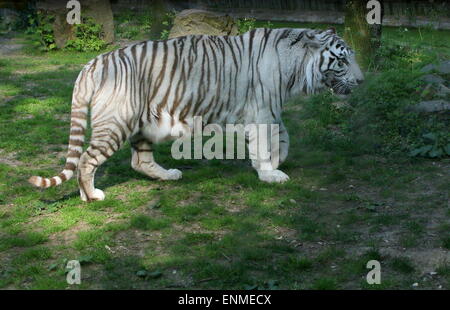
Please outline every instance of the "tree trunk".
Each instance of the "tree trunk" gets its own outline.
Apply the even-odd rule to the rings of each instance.
[[[349,45],[356,51],[357,62],[362,68],[367,70],[375,60],[376,50],[380,47],[381,41],[381,24],[377,25],[378,24],[371,25],[366,21],[366,16],[369,11],[366,7],[367,1],[357,0],[347,0],[345,7],[345,23],[344,38]],[[383,15],[382,1],[378,1],[381,3],[381,19]]]
[[[165,19],[166,14],[169,13],[169,5],[166,3],[169,1],[159,0],[153,0],[151,2],[152,24],[151,30],[150,33],[150,37],[153,39],[159,39],[161,35],[161,33],[165,26],[162,23]]]
[[[37,3],[36,8],[44,14],[56,17],[52,26],[56,45],[59,48],[64,48],[68,40],[73,39],[74,35],[74,25],[69,24],[66,19],[67,15],[70,10],[66,8],[67,1],[53,0],[38,0]],[[108,44],[114,42],[114,29],[113,16],[109,0],[80,0],[81,8],[81,17],[92,17],[96,23],[102,25],[103,34],[102,39]]]

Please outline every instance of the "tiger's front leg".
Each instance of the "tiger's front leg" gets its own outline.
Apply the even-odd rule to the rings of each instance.
[[[251,130],[248,134],[248,148],[253,167],[257,171],[259,179],[262,181],[270,183],[283,183],[289,180],[289,176],[282,171],[277,169],[280,164],[286,159],[289,143],[287,132],[283,124],[279,130],[280,131],[271,130],[270,124],[267,129],[267,133],[266,137],[258,137],[263,133],[259,130]],[[263,153],[267,151],[267,155]]]
[[[145,139],[143,136],[138,136],[131,139],[132,159],[131,165],[133,169],[152,178],[162,180],[176,180],[181,179],[182,175],[181,171],[177,169],[165,169],[156,163],[153,155],[152,144]]]

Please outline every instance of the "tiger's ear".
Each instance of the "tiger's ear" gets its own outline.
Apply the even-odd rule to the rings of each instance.
[[[327,29],[326,32],[328,32],[332,34],[336,34],[336,29],[333,27],[331,27]]]

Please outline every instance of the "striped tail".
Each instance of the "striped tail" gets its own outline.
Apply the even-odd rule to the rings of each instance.
[[[60,174],[51,178],[46,178],[38,176],[31,176],[28,181],[33,185],[40,188],[48,188],[53,186],[57,186],[72,178],[78,165],[83,149],[87,124],[88,111],[90,100],[93,94],[92,90],[87,92],[80,91],[79,83],[83,83],[85,87],[89,87],[86,78],[86,74],[84,74],[88,68],[85,68],[79,75],[75,85],[72,102],[71,120],[70,131],[70,136],[68,148],[68,152],[64,169]],[[84,93],[84,99],[79,93]]]

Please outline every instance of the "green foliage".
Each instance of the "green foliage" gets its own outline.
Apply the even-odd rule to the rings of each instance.
[[[312,289],[317,290],[334,290],[338,288],[336,280],[334,278],[324,277],[323,278],[319,278],[313,285]]]
[[[106,45],[105,41],[102,38],[103,32],[102,25],[98,24],[91,18],[83,18],[82,23],[74,25],[75,38],[67,41],[66,47],[65,48],[69,50],[75,50],[80,52],[97,51],[103,49]]]
[[[448,130],[446,122],[437,115],[426,115],[408,111],[407,107],[418,102],[421,83],[419,79],[420,72],[406,70],[392,70],[380,74],[370,79],[350,97],[350,102],[355,108],[355,112],[351,117],[352,129],[361,134],[368,131],[378,138],[382,149],[388,153],[394,153],[398,151],[405,152],[417,147],[432,140],[434,146],[427,151],[421,150],[425,154],[435,157],[443,156],[444,152],[439,150],[448,143],[448,135],[440,134]]]
[[[450,250],[450,237],[445,236],[445,237],[442,238],[442,244],[443,248]]]
[[[103,32],[101,25],[96,23],[92,18],[83,18],[82,23],[74,25],[74,39],[68,40],[65,49],[83,52],[98,51],[104,48],[106,44],[102,39]],[[53,24],[55,20],[55,16],[45,14],[40,11],[28,15],[28,27],[26,33],[32,36],[36,44],[43,51],[51,51],[57,49],[53,29]]]
[[[251,30],[252,29],[256,28],[256,19],[252,18],[244,18],[242,19],[238,19],[237,22],[238,30],[239,34],[242,34]]]
[[[173,11],[165,14],[162,24],[163,25],[165,29],[162,30],[160,37],[161,40],[166,40],[169,38],[170,30],[172,27],[176,16],[176,12],[174,11]]]
[[[4,15],[0,15],[0,32],[7,33],[11,31],[19,31],[21,32],[27,29],[28,25],[29,25],[28,20],[31,13],[35,11],[35,3],[29,1],[24,8],[22,8],[19,10],[15,10],[13,14],[9,18],[8,14]]]
[[[27,34],[31,34],[40,47],[40,49],[44,51],[48,51],[56,49],[56,45],[52,25],[55,19],[54,15],[47,15],[40,11],[35,12],[37,13],[30,13],[28,16],[28,23],[29,25],[26,31]]]
[[[405,257],[394,257],[391,262],[391,267],[396,271],[407,274],[410,273],[412,273],[415,269],[412,263],[409,258]]]
[[[446,156],[450,156],[450,133],[442,131],[436,133],[430,132],[422,135],[422,141],[419,142],[417,146],[410,151],[410,156],[416,157],[417,156],[428,157],[433,158]]]
[[[303,110],[302,113],[302,118],[304,118],[300,124],[300,130],[302,137],[302,142],[306,145],[315,145],[326,150],[339,150],[344,152],[359,153],[362,144],[352,140],[352,135],[347,121],[352,113],[351,107],[338,108],[332,104],[341,100],[329,91],[321,94],[313,96],[302,103]]]
[[[397,116],[387,119],[386,114],[417,101],[414,91],[419,75],[408,66],[400,70],[385,73],[392,83],[408,85],[409,94],[400,91],[398,85],[371,85],[380,82],[375,75],[366,77],[370,90],[353,100],[351,105],[331,105],[344,100],[328,92],[312,97],[301,106],[287,105],[283,118],[289,131],[291,144],[289,157],[281,167],[292,179],[283,185],[259,182],[253,169],[244,161],[225,161],[174,160],[170,155],[170,144],[159,145],[154,155],[163,167],[184,169],[184,178],[176,182],[161,182],[144,178],[130,168],[130,148],[127,144],[101,167],[96,182],[107,194],[105,201],[86,204],[79,199],[75,178],[57,187],[42,191],[30,189],[25,180],[31,175],[53,176],[62,164],[60,157],[68,140],[70,105],[73,83],[82,66],[99,53],[67,51],[21,57],[6,54],[0,61],[0,99],[2,106],[0,116],[0,249],[2,261],[0,268],[0,289],[67,289],[64,272],[68,260],[77,259],[84,265],[82,283],[77,289],[153,289],[176,288],[201,289],[380,289],[407,289],[421,277],[416,252],[450,249],[447,201],[441,196],[448,188],[445,161],[411,160],[377,155],[388,147],[396,151],[400,147],[383,139],[387,131],[382,124],[395,124]],[[423,134],[445,132],[445,120],[422,114],[411,128],[420,127],[408,143],[422,143]],[[435,269],[436,274],[419,283],[422,289],[450,288],[450,266],[444,264]],[[381,285],[368,285],[365,280],[367,260],[378,259],[385,271]],[[361,255],[361,249],[378,249],[386,246],[385,234],[400,238],[387,238],[392,248],[405,248],[404,255],[412,260],[393,259],[374,250]],[[407,98],[400,105],[383,103],[388,99],[397,100],[398,96]],[[416,241],[414,245],[404,245],[403,236],[412,236]],[[439,47],[426,43],[432,53]],[[370,153],[370,156],[349,156],[354,154]],[[382,86],[386,93],[378,95]],[[395,31],[386,26],[386,33]],[[364,118],[364,109],[371,113]]]
[[[430,56],[422,52],[421,49],[400,43],[394,42],[392,43],[384,41],[376,52],[375,57],[376,61],[371,63],[371,68],[378,70],[391,70],[395,68],[409,68],[413,69],[418,67],[417,66],[425,62],[429,62],[432,60]]]
[[[326,150],[339,150],[353,154],[374,153],[385,154],[408,153],[412,156],[422,156],[434,158],[449,155],[450,147],[450,140],[448,126],[445,116],[421,114],[407,110],[409,106],[418,103],[421,84],[420,78],[421,72],[406,70],[391,70],[367,77],[366,82],[352,93],[348,100],[350,105],[337,108],[336,103],[342,101],[330,92],[314,96],[302,104],[304,111],[303,115],[305,119],[302,123],[303,141],[308,144],[315,144]]]
[[[266,25],[265,23],[263,27],[266,28],[274,28],[274,23],[270,22],[272,21],[267,21]]]
[[[138,229],[145,230],[156,230],[164,228],[168,226],[169,225],[168,221],[167,221],[163,219],[154,219],[148,216],[142,214],[134,216],[131,220],[131,226]]]
[[[118,38],[129,39],[136,39],[140,36],[144,35],[148,35],[152,27],[153,23],[153,18],[151,12],[137,13],[131,10],[128,10],[119,14],[114,18],[116,35]]]

